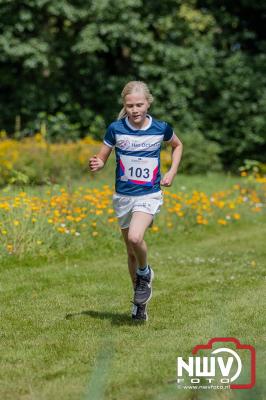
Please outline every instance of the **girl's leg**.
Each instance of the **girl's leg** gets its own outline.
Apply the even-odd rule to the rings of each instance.
[[[133,250],[137,260],[138,268],[145,268],[147,265],[147,246],[144,240],[144,235],[146,230],[151,224],[153,219],[153,215],[139,211],[132,212],[133,213],[128,232],[128,236],[127,238],[128,242]]]
[[[133,286],[133,289],[135,289],[136,279],[137,261],[132,245],[129,243],[128,238],[128,234],[129,228],[125,228],[127,229],[121,229],[122,234],[126,245],[128,258],[128,267],[129,271]]]
[[[134,294],[135,292],[137,274],[136,276],[137,265],[137,261],[133,248],[129,242],[128,239],[128,234],[129,228],[125,228],[127,229],[121,229],[122,234],[126,245],[128,257],[128,267],[132,282],[133,286]],[[131,310],[132,315],[132,319],[135,320],[145,321],[148,319],[147,310],[146,304],[138,306],[134,304],[133,303],[132,312]]]
[[[128,236],[128,240],[132,247],[134,251],[138,263],[138,267],[136,275],[136,286],[134,294],[134,304],[140,307],[144,307],[144,313],[145,311],[145,307],[147,303],[151,298],[152,294],[152,287],[151,285],[154,274],[152,269],[147,264],[147,246],[144,240],[144,235],[146,230],[149,226],[153,219],[153,215],[140,211],[134,211],[132,217],[129,228]]]

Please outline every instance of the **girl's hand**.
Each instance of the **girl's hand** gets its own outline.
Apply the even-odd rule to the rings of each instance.
[[[169,186],[171,186],[175,176],[175,174],[170,171],[168,171],[161,180],[160,184],[163,186],[171,187]]]
[[[104,167],[104,163],[102,159],[101,159],[95,155],[93,157],[89,159],[89,169],[93,172],[95,172],[99,170]]]

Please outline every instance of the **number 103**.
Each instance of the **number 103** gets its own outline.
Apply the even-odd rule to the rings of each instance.
[[[138,178],[142,177],[143,178],[149,178],[150,174],[150,172],[148,168],[145,168],[143,169],[139,167],[138,166],[135,170],[135,174],[134,171],[134,167],[130,167],[129,169],[131,177],[132,176],[136,176]]]

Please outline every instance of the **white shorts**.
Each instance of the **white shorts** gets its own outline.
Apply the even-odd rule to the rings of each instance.
[[[157,192],[140,196],[132,196],[122,195],[118,193],[114,193],[113,198],[113,206],[121,229],[125,229],[129,227],[133,212],[138,211],[144,212],[153,215],[159,213],[160,207],[163,203],[163,194],[161,190]]]

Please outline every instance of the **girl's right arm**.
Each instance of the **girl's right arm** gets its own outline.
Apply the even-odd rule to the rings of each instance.
[[[108,158],[112,151],[112,147],[107,146],[106,144],[102,144],[102,145],[98,154],[89,159],[89,167],[92,172],[95,172],[103,168]]]

